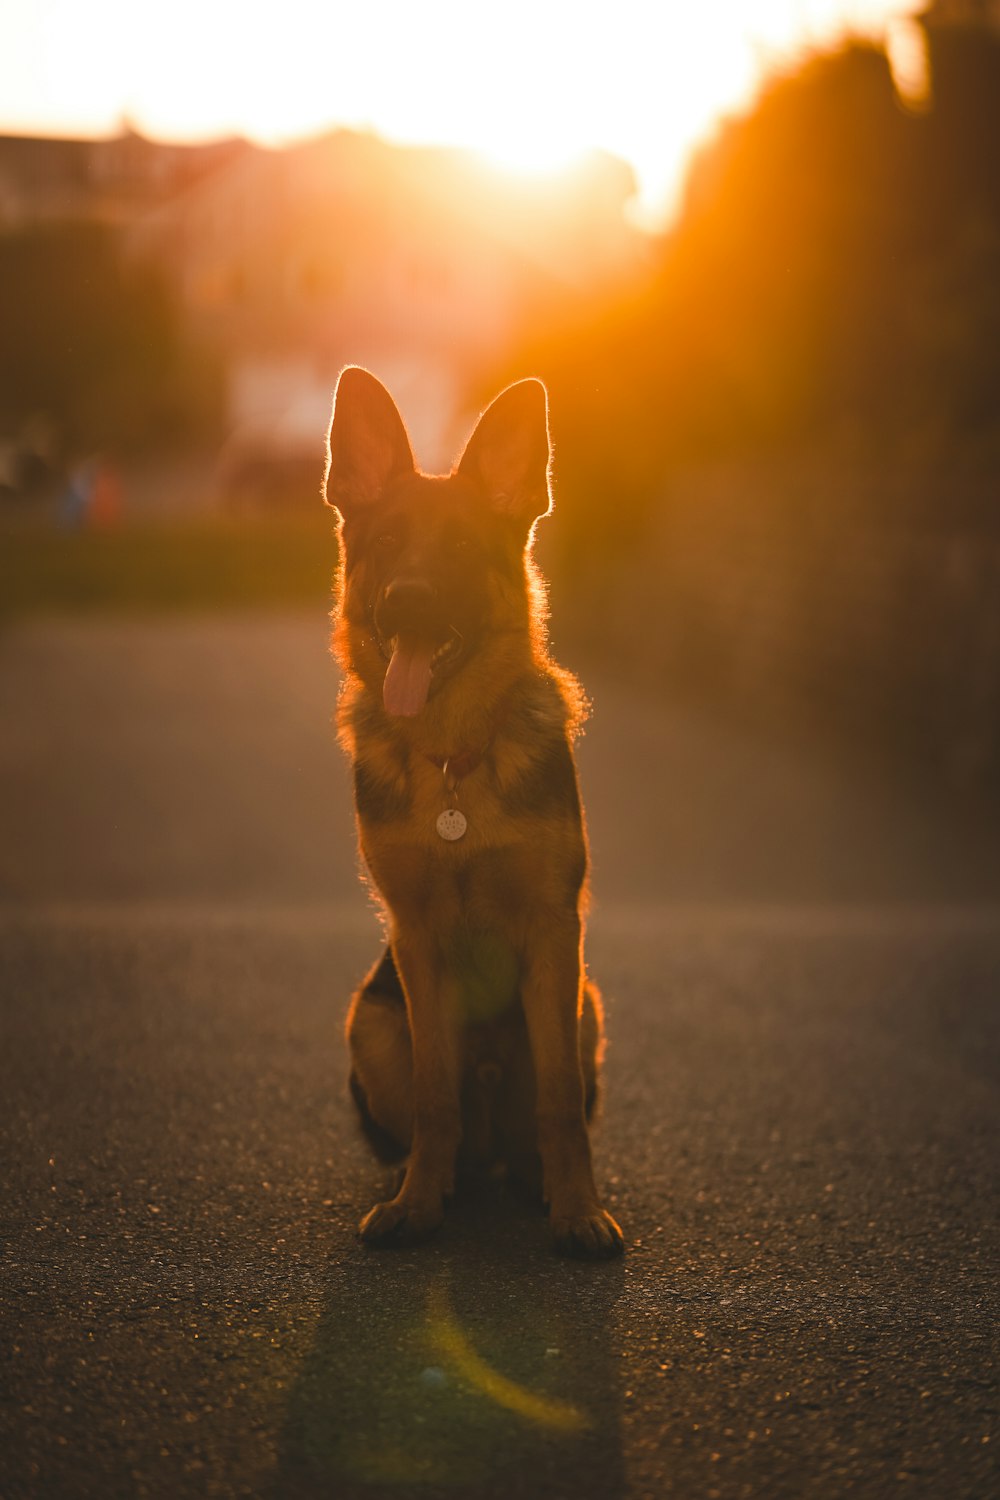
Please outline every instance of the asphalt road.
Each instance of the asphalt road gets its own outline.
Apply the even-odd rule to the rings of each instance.
[[[328,726],[336,687],[321,620],[229,618],[149,622],[37,621],[0,634],[0,1107],[3,1189],[0,1493],[2,1497],[553,1497],[991,1496],[997,1493],[997,1154],[1000,841],[975,808],[931,807],[908,792],[644,702],[618,684],[589,680],[597,710],[581,756],[596,861],[590,964],[607,997],[611,1043],[596,1170],[630,1243],[624,1262],[590,1267],[553,1258],[541,1219],[496,1187],[457,1205],[440,1237],[419,1251],[364,1252],[352,1231],[382,1182],[352,1125],[340,1032],[348,994],[378,946],[377,922],[357,879],[346,776]]]

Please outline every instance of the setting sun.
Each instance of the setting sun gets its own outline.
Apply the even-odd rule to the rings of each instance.
[[[285,143],[339,124],[375,130],[393,141],[467,146],[517,170],[553,170],[597,146],[626,158],[636,171],[646,217],[668,210],[690,151],[720,115],[746,104],[767,68],[847,29],[875,31],[914,5],[907,0],[717,0],[697,6],[650,7],[644,0],[620,0],[612,17],[563,5],[516,0],[488,19],[451,0],[415,6],[383,1],[351,8],[288,0],[276,14],[225,3],[179,0],[167,11],[102,0],[84,8],[58,0],[15,1],[4,9],[4,99],[0,130],[99,135],[116,129],[124,116],[144,133],[177,141],[235,132],[268,143]]]

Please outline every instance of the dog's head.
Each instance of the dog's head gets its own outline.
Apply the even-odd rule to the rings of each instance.
[[[328,442],[327,499],[341,514],[341,617],[347,628],[350,665],[373,689],[380,683],[385,708],[392,715],[413,716],[498,633],[532,629],[531,604],[525,576],[525,552],[535,521],[550,510],[547,400],[544,386],[537,380],[523,380],[504,391],[483,414],[456,468],[448,477],[431,477],[416,470],[405,427],[392,399],[380,382],[361,368],[348,367],[339,378]]]

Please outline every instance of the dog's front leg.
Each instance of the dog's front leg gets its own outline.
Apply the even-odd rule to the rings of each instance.
[[[396,932],[391,945],[405,993],[412,1045],[413,1071],[413,1126],[411,1148],[404,1179],[395,1198],[376,1205],[363,1220],[358,1231],[367,1243],[413,1243],[428,1235],[442,1223],[444,1198],[452,1191],[460,1130],[458,1050],[454,1016],[447,1002],[445,975],[439,958],[418,930],[412,934]]]
[[[538,1145],[542,1161],[544,1194],[549,1204],[554,1242],[560,1253],[591,1258],[609,1257],[620,1253],[624,1244],[619,1226],[601,1204],[595,1187],[585,1112],[583,1079],[579,1048],[579,1014],[582,986],[581,927],[575,916],[535,925],[529,939],[522,993],[536,1077]]]

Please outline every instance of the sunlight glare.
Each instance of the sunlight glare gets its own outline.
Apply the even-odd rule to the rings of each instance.
[[[916,0],[705,0],[698,6],[619,0],[611,13],[531,0],[509,0],[502,10],[473,10],[462,0],[427,0],[421,7],[395,0],[369,0],[365,6],[331,7],[314,0],[285,0],[278,13],[237,5],[234,0],[175,0],[170,8],[134,7],[121,0],[93,0],[85,7],[62,0],[15,0],[7,7],[8,65],[1,128],[43,128],[48,133],[109,133],[127,116],[142,132],[177,141],[240,132],[267,144],[283,144],[339,126],[372,130],[398,143],[451,145],[479,151],[509,169],[550,174],[597,148],[623,156],[636,170],[647,210],[675,195],[687,156],[721,116],[748,104],[764,70],[807,46],[827,43],[846,27],[881,33],[888,18],[914,11]]]
[[[581,146],[578,140],[556,136],[540,140],[529,133],[522,136],[512,133],[499,142],[490,136],[481,144],[470,142],[472,149],[490,165],[510,174],[523,177],[548,177],[569,172],[581,162],[586,154],[586,148]]]

